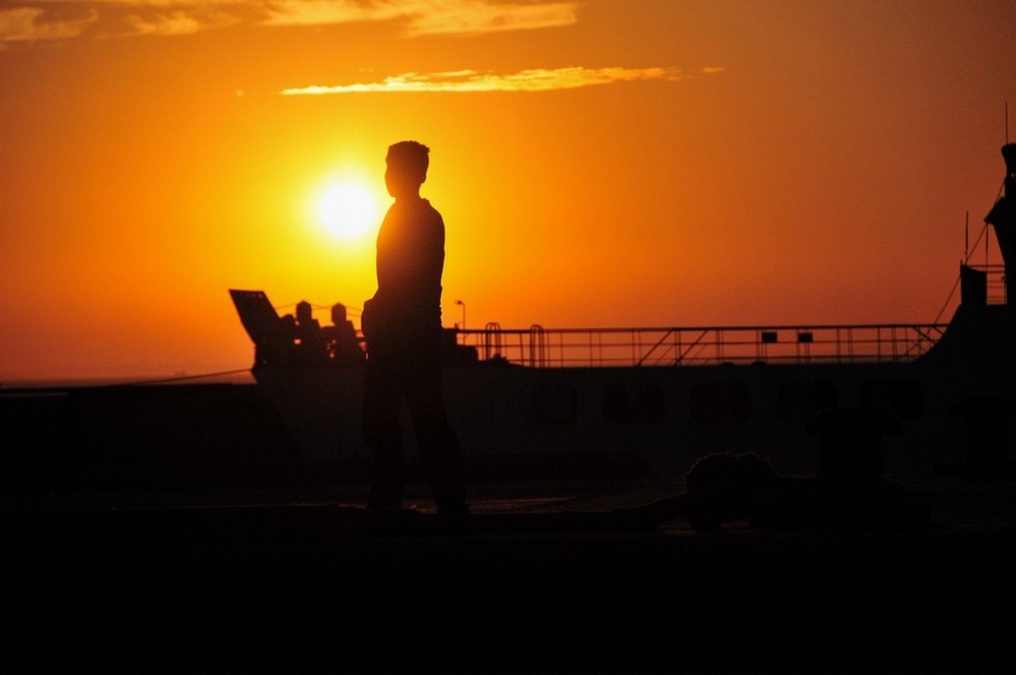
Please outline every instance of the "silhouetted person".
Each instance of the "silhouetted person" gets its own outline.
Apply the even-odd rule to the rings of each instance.
[[[319,322],[313,318],[311,304],[305,301],[301,301],[296,305],[295,334],[297,342],[296,346],[298,357],[298,362],[305,364],[322,363],[327,357],[324,339]]]
[[[332,326],[323,327],[322,332],[330,358],[335,365],[363,365],[365,355],[359,344],[353,323],[347,319],[346,307],[342,303],[337,303],[331,307]]]
[[[383,220],[376,242],[377,292],[365,303],[361,322],[367,345],[362,417],[365,439],[373,457],[373,480],[367,506],[373,509],[400,509],[404,479],[404,459],[399,417],[403,401],[409,410],[415,436],[439,513],[467,513],[462,463],[459,441],[447,418],[443,396],[441,300],[445,233],[443,218],[419,192],[429,167],[429,148],[414,141],[402,141],[387,148],[385,181],[389,193],[395,200]]]
[[[295,318],[290,314],[278,316],[276,321],[268,326],[265,332],[255,344],[255,361],[259,366],[272,365],[292,365],[296,357],[294,346],[296,327]]]

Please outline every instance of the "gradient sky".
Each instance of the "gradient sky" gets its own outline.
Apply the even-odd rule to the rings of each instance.
[[[1002,184],[1006,101],[1016,119],[1016,4],[1008,0],[738,0],[531,0],[23,1],[0,6],[0,383],[29,378],[144,377],[215,372],[250,366],[253,351],[228,299],[228,288],[263,289],[283,313],[303,298],[320,307],[344,301],[354,315],[374,290],[373,235],[347,242],[330,237],[315,216],[315,200],[339,177],[364,182],[384,207],[384,149],[395,140],[417,139],[432,147],[430,177],[423,190],[446,220],[445,325],[460,322],[463,300],[470,329],[495,320],[503,327],[660,326],[934,321],[945,306],[964,255],[965,219],[974,239]]]

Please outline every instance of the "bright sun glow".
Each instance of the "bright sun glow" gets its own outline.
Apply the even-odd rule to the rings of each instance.
[[[342,182],[327,188],[319,199],[317,209],[319,219],[328,232],[339,238],[350,240],[359,238],[366,233],[374,222],[377,214],[377,207],[374,197],[364,186],[354,182]]]

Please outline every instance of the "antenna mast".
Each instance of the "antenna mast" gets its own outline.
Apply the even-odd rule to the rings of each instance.
[[[970,255],[969,240],[969,212],[967,210],[965,220],[965,234],[964,257],[964,263],[968,263]]]

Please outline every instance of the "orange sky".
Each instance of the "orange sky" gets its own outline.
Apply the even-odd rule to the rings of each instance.
[[[330,238],[315,216],[314,198],[335,176],[367,181],[382,203],[385,148],[396,140],[414,138],[432,146],[432,169],[424,191],[446,219],[445,325],[461,321],[461,298],[470,328],[497,320],[503,327],[650,326],[934,321],[947,299],[963,255],[965,213],[975,236],[1002,183],[1006,100],[1016,119],[1016,2],[913,0],[692,1],[282,0],[271,2],[140,0],[14,2],[0,9],[0,383],[33,378],[141,378],[249,367],[253,352],[228,299],[227,288],[263,289],[284,312],[302,298],[322,307],[341,300],[355,312],[374,289],[372,236],[354,243]]]

